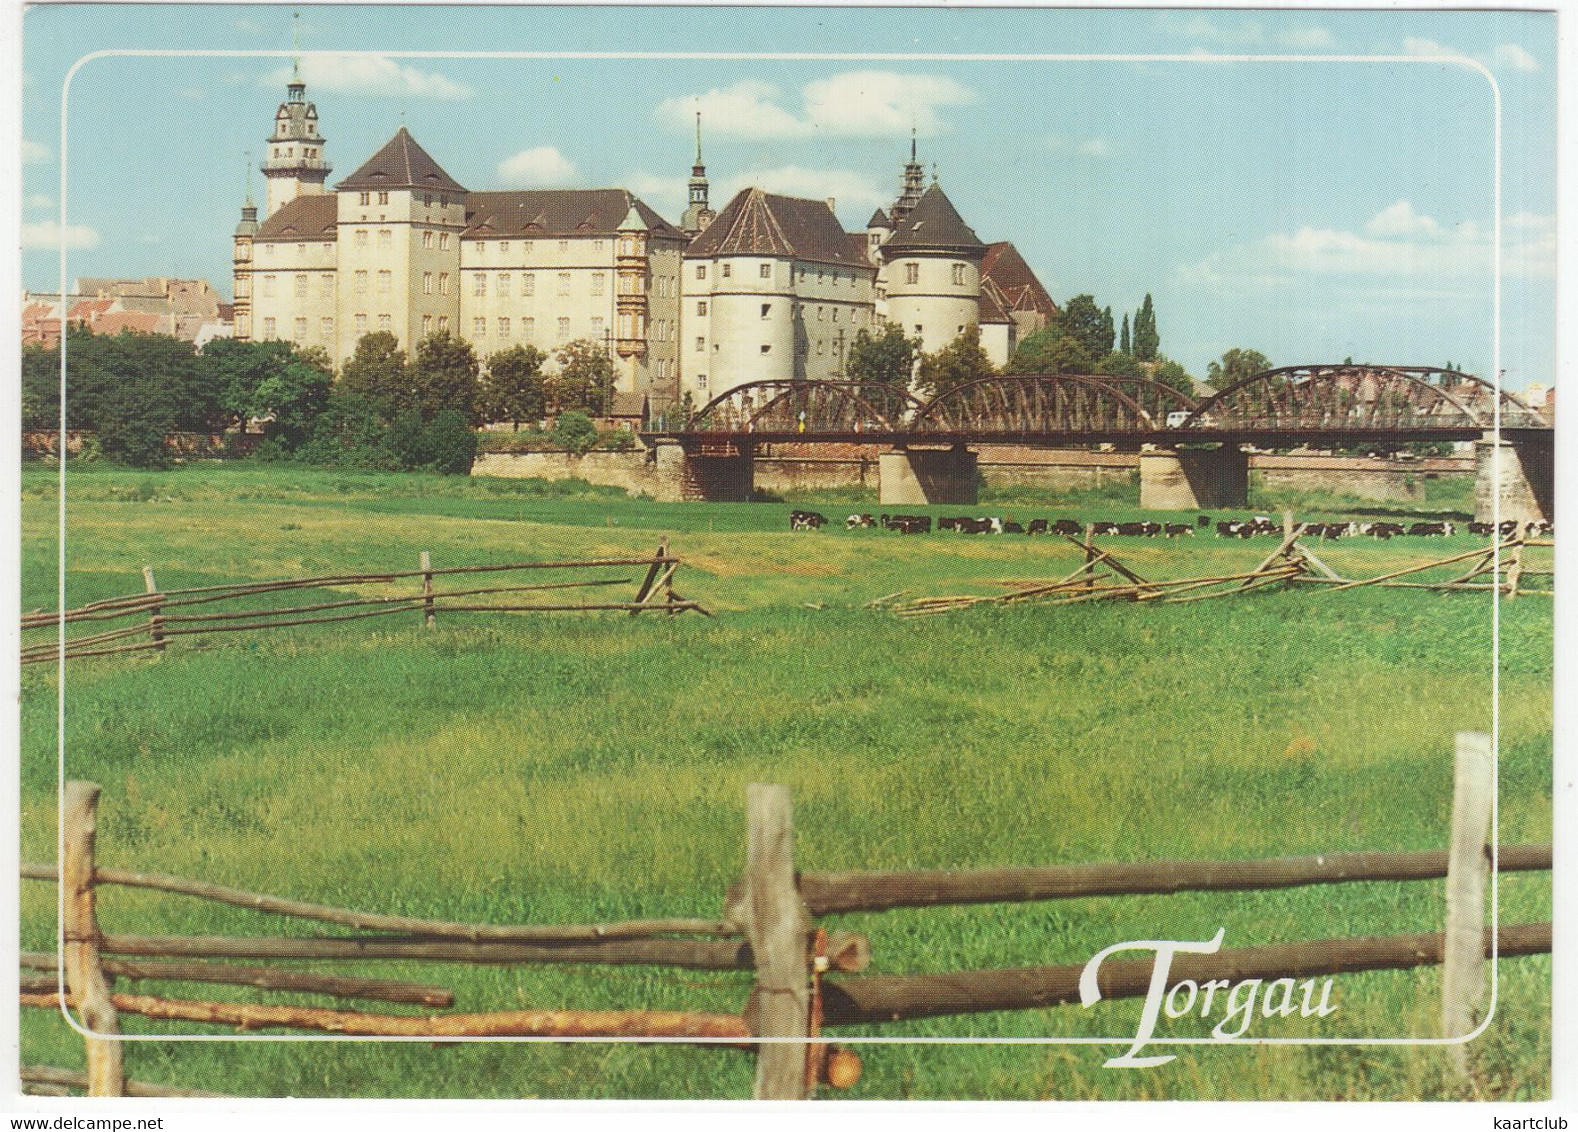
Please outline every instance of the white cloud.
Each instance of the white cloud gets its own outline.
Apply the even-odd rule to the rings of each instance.
[[[1265,40],[1264,31],[1258,22],[1252,20],[1235,22],[1226,26],[1200,14],[1184,17],[1180,14],[1162,13],[1159,18],[1159,23],[1163,31],[1176,36],[1219,44],[1243,46],[1259,44]]]
[[[307,54],[301,60],[301,78],[320,92],[381,97],[415,97],[442,100],[464,100],[474,95],[471,88],[436,72],[425,72],[383,56]],[[277,87],[290,81],[292,70],[289,66],[274,70],[263,77],[263,85]]]
[[[892,192],[883,190],[870,175],[850,170],[810,168],[792,165],[768,169],[752,169],[725,179],[715,187],[715,204],[719,208],[743,188],[756,187],[775,194],[818,200],[834,198],[839,206],[857,207],[861,209],[883,207],[891,203]]]
[[[1103,138],[1090,138],[1079,144],[1076,150],[1080,155],[1094,157],[1107,157],[1110,153],[1110,146]]]
[[[1371,217],[1359,231],[1304,226],[1292,232],[1275,233],[1213,254],[1198,263],[1180,266],[1173,275],[1180,284],[1212,287],[1273,286],[1310,276],[1339,276],[1412,279],[1432,284],[1463,280],[1485,280],[1492,266],[1492,243],[1488,227],[1470,220],[1451,226],[1415,211],[1410,201],[1400,200]],[[1555,230],[1550,218],[1522,212],[1503,225],[1502,271],[1509,276],[1550,277],[1555,273]]]
[[[1478,62],[1493,69],[1531,72],[1540,70],[1537,60],[1525,49],[1515,44],[1501,44],[1488,54],[1476,57],[1429,39],[1414,37],[1404,37],[1403,49],[1406,54],[1420,56],[1440,56]]]
[[[51,152],[47,147],[24,138],[21,143],[21,158],[24,164],[31,164],[47,162],[51,159]]]
[[[81,225],[68,225],[63,230],[57,221],[49,220],[35,223],[22,223],[21,228],[21,243],[23,248],[29,250],[46,250],[57,249],[63,244],[69,250],[89,249],[97,246],[100,240],[99,234],[92,228]]]
[[[56,207],[54,200],[46,194],[32,193],[25,196],[23,204],[26,209],[48,209]]]
[[[1331,32],[1323,27],[1315,26],[1286,29],[1278,33],[1276,39],[1279,44],[1286,47],[1311,49],[1332,47],[1335,41]]]
[[[1540,69],[1538,62],[1527,50],[1516,44],[1500,44],[1495,50],[1492,57],[1495,66],[1523,72],[1534,72]]]
[[[579,173],[574,164],[552,146],[540,146],[521,151],[501,161],[497,167],[498,177],[511,186],[518,188],[541,188],[570,186],[579,182]]]
[[[704,131],[712,136],[757,140],[820,137],[891,137],[913,128],[928,137],[946,129],[940,109],[974,101],[974,93],[949,77],[872,70],[847,72],[811,82],[802,87],[798,112],[781,105],[782,92],[772,84],[756,80],[747,80],[699,95],[665,98],[655,109],[657,119],[674,128],[692,129],[696,111],[702,112]]]

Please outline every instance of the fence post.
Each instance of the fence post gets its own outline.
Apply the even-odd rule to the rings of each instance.
[[[1487,965],[1485,955],[1486,892],[1490,862],[1487,846],[1493,797],[1493,753],[1489,734],[1460,731],[1456,737],[1453,805],[1446,888],[1446,915],[1443,956],[1443,1038],[1459,1038],[1472,1032],[1485,992]],[[1468,1054],[1466,1042],[1450,1047],[1452,1063],[1460,1074],[1468,1074]]]
[[[767,1100],[806,1099],[808,1092],[806,1078],[810,1009],[806,923],[794,876],[790,795],[786,786],[750,783],[747,788],[747,857],[744,884],[744,929],[754,957],[757,979],[746,1014],[751,1028],[756,1036],[769,1039],[802,1039],[798,1041],[764,1041],[759,1044],[754,1098]]]
[[[97,800],[102,788],[97,784],[73,780],[65,785],[63,855],[61,875],[64,915],[64,972],[67,989],[85,1029],[94,1035],[118,1035],[118,1020],[100,960],[94,886]],[[116,1037],[85,1036],[89,1096],[124,1096],[124,1075],[121,1043]]]
[[[1085,550],[1084,554],[1085,562],[1085,570],[1084,585],[1087,590],[1093,590],[1095,583],[1095,575],[1094,566],[1097,556],[1094,546],[1094,523],[1086,523],[1084,535]]]
[[[419,568],[422,572],[422,583],[424,622],[425,627],[430,629],[435,627],[436,621],[436,612],[433,593],[433,576],[431,570],[431,564],[430,553],[425,550],[419,553]]]
[[[157,651],[163,652],[165,648],[165,640],[162,628],[163,621],[161,616],[162,601],[153,605],[150,609],[150,634]],[[146,592],[151,595],[157,595],[158,591],[152,566],[143,566],[143,573]]]

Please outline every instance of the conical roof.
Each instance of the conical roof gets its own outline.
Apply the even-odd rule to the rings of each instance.
[[[336,186],[340,189],[415,189],[425,191],[466,192],[465,188],[448,175],[419,145],[403,125],[384,147],[352,174]]]
[[[892,223],[887,214],[880,206],[873,214],[867,225],[868,229],[877,227],[886,228],[891,227]]]
[[[809,261],[865,267],[863,252],[854,248],[827,202],[769,194],[757,187],[741,190],[686,250],[686,257],[716,257],[750,255],[789,256]]]
[[[984,254],[986,247],[964,221],[938,184],[933,183],[922,195],[915,207],[898,225],[894,235],[883,247],[884,254],[890,257],[905,250],[944,250]]]

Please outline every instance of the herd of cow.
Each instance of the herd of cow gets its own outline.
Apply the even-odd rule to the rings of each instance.
[[[942,517],[935,521],[936,529],[968,534],[1082,535],[1088,527],[1091,534],[1142,537],[1192,537],[1197,529],[1211,529],[1214,523],[1210,516],[1200,515],[1196,524],[1182,523],[1096,521],[1085,525],[1074,519],[1032,519],[1027,524],[997,516],[975,517]],[[1303,536],[1325,539],[1362,536],[1385,540],[1395,537],[1449,537],[1457,534],[1457,525],[1449,521],[1421,521],[1410,523],[1344,521],[1303,524]],[[847,530],[881,528],[907,534],[927,534],[933,530],[933,518],[924,515],[850,514],[844,522]],[[1214,533],[1219,538],[1245,538],[1282,535],[1282,525],[1265,515],[1244,519],[1215,520]],[[817,530],[830,522],[819,512],[795,509],[790,514],[790,530]],[[1482,536],[1498,531],[1503,538],[1518,534],[1518,520],[1506,520],[1499,524],[1468,522],[1467,533]],[[1554,529],[1550,522],[1529,522],[1523,526],[1526,537],[1553,535]]]

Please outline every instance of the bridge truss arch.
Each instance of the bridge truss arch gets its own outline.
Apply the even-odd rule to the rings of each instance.
[[[1238,381],[1200,403],[1182,427],[1209,430],[1297,433],[1402,433],[1421,430],[1488,429],[1494,426],[1497,391],[1492,384],[1472,375],[1426,367],[1341,364],[1289,366],[1266,371]],[[1548,428],[1546,420],[1514,395],[1501,391],[1502,426],[1512,428]]]
[[[914,419],[913,430],[918,433],[1018,437],[1051,434],[1143,434],[1162,428],[1167,413],[1176,409],[1193,410],[1194,400],[1164,385],[1144,379],[1068,374],[1000,375],[978,379],[947,389],[929,401]]]
[[[784,433],[877,433],[901,431],[923,404],[902,387],[868,382],[799,380],[765,380],[741,384],[712,399],[691,417],[684,431],[695,433],[731,432]]]

